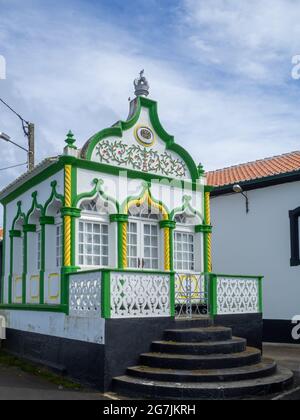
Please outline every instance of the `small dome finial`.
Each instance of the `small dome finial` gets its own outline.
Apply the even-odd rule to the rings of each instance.
[[[140,73],[140,77],[134,80],[135,94],[137,96],[146,96],[146,98],[149,94],[149,91],[150,87],[148,82],[145,76],[144,75],[144,71],[143,69]]]

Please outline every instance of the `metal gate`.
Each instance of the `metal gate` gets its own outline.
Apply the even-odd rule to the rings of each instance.
[[[175,312],[177,318],[189,318],[207,316],[209,312],[208,303],[209,305],[208,292],[208,284],[206,276],[203,274],[194,273],[188,274],[176,273],[175,278]]]

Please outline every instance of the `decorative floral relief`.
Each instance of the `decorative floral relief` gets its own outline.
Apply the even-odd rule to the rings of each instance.
[[[137,145],[129,145],[125,144],[121,141],[115,140],[116,141],[103,140],[96,146],[96,153],[101,163],[114,164],[121,166],[130,166],[132,169],[145,172],[149,172],[173,177],[184,178],[187,172],[186,165],[182,160],[173,158],[171,154],[166,152],[160,153],[151,149],[147,149]]]

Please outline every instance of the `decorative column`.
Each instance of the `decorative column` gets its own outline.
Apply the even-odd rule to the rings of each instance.
[[[45,271],[45,255],[46,233],[46,226],[49,225],[54,225],[55,221],[54,217],[50,216],[41,216],[40,218],[41,234],[41,257],[40,278],[40,304],[44,304],[44,291]]]
[[[205,227],[204,238],[205,260],[205,272],[209,273],[212,272],[212,260],[211,243],[212,229],[211,222],[210,201],[210,192],[212,191],[212,187],[205,186],[205,191]]]
[[[114,214],[110,215],[110,222],[113,223],[117,223],[117,229],[118,245],[117,250],[118,248],[118,268],[121,269],[126,269],[128,265],[127,262],[127,231],[128,219],[128,215],[124,214]]]
[[[164,231],[164,270],[167,271],[173,271],[174,269],[173,243],[173,230],[175,229],[176,225],[177,224],[173,221],[169,220],[164,220],[160,222],[160,228],[165,230]]]
[[[22,232],[19,230],[10,230],[9,234],[10,240],[10,272],[8,282],[8,304],[12,304],[12,288],[13,278],[14,258],[14,240],[15,238],[19,238],[19,240],[22,236]]]
[[[23,264],[22,285],[22,304],[26,304],[26,296],[27,296],[26,292],[27,288],[26,286],[28,263],[27,265],[28,255],[28,251],[27,253],[28,247],[28,234],[36,232],[36,225],[32,224],[27,224],[23,225],[23,250],[24,248],[23,255]]]

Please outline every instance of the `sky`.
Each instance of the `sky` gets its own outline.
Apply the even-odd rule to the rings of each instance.
[[[189,151],[197,163],[202,163],[207,171],[300,149],[300,81],[292,78],[292,57],[300,54],[300,2],[296,0],[254,0],[250,2],[229,0],[0,0],[0,55],[6,60],[6,80],[0,80],[0,95],[27,120],[36,123],[36,161],[62,153],[67,132],[73,130],[79,147],[95,133],[121,119],[126,119],[128,114],[128,98],[133,96],[133,80],[143,68],[151,86],[150,98],[158,101],[160,118],[167,131],[175,136],[176,141]],[[20,122],[13,114],[0,104],[0,132],[5,132],[22,145],[26,145]],[[26,153],[2,141],[0,145],[1,168],[26,161]],[[0,172],[0,189],[24,171],[22,167]]]

